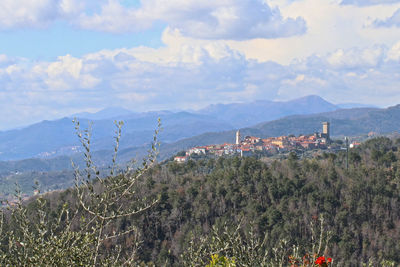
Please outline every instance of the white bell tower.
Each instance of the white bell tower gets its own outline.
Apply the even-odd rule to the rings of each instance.
[[[240,145],[241,141],[241,136],[240,131],[239,129],[236,133],[236,145]]]

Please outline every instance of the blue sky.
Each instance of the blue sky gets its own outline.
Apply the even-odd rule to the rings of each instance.
[[[4,31],[0,31],[0,40],[5,40],[0,43],[0,50],[3,53],[13,57],[22,57],[32,60],[56,60],[58,56],[69,54],[76,57],[80,57],[88,53],[92,53],[104,49],[110,49],[127,48],[142,45],[155,48],[164,46],[160,38],[163,30],[163,25],[159,25],[150,31],[139,32],[134,34],[130,33],[115,34],[96,31],[87,30],[71,27],[64,22],[58,22],[48,28],[44,29],[19,29]]]
[[[0,7],[0,102],[1,106],[0,129],[9,129],[45,119],[52,119],[84,111],[94,111],[111,106],[118,106],[137,111],[164,109],[197,109],[213,103],[245,102],[260,99],[287,100],[315,93],[333,103],[355,102],[380,106],[400,104],[400,0],[151,0],[1,0]]]

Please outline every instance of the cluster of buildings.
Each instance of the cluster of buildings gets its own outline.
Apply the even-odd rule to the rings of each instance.
[[[216,145],[200,146],[189,149],[184,156],[175,157],[175,162],[185,162],[190,157],[194,155],[214,155],[216,156],[231,155],[250,156],[259,153],[269,155],[295,150],[299,150],[326,149],[330,141],[330,126],[329,122],[323,122],[322,133],[316,133],[308,135],[301,135],[297,137],[293,135],[288,136],[272,137],[264,139],[258,137],[246,136],[242,139],[240,131],[236,131],[236,140],[235,144],[228,144],[230,143]]]

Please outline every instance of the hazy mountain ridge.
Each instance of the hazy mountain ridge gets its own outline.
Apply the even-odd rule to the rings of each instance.
[[[311,115],[296,115],[269,122],[258,124],[252,127],[242,128],[241,132],[243,136],[250,135],[262,137],[276,136],[292,134],[308,134],[321,130],[321,123],[328,120],[331,124],[331,131],[333,136],[350,136],[366,134],[372,131],[382,133],[388,133],[400,130],[400,105],[384,109],[365,108],[341,110]],[[50,181],[48,175],[41,179],[42,173],[36,172],[54,172],[54,185],[58,186],[69,184],[68,179],[73,180],[71,169],[71,159],[79,165],[84,166],[82,151],[70,156],[60,156],[49,159],[29,159],[14,161],[0,162],[0,178],[2,182],[12,189],[13,182],[8,179],[15,177],[28,184],[30,178],[33,186],[34,179]],[[180,151],[196,146],[223,143],[234,143],[236,129],[223,131],[202,133],[196,136],[182,139],[172,143],[161,142],[159,161],[165,160]],[[125,144],[119,148],[118,162],[123,164],[134,158],[139,161],[146,156],[154,129],[152,126],[152,130],[142,130],[143,140],[138,137],[138,132],[124,133],[121,142]],[[110,166],[113,152],[111,142],[106,148],[92,151],[93,161],[102,168]],[[170,122],[180,121],[179,116],[188,116],[182,113],[176,116],[171,117]],[[130,145],[135,143],[135,137],[148,144]],[[19,176],[14,172],[24,172],[24,176]],[[176,131],[180,131],[171,123],[171,128]],[[195,120],[191,126],[199,128]],[[199,118],[194,115],[189,114],[194,118]],[[167,130],[172,136],[172,130]],[[50,183],[46,188],[52,188]],[[109,138],[113,141],[112,136],[103,138]],[[67,170],[61,174],[61,170]]]
[[[55,156],[74,153],[73,150],[80,146],[79,140],[76,135],[72,118],[65,118],[55,121],[45,121],[17,130],[8,131],[0,133],[0,160],[16,160],[26,158],[44,156]],[[159,137],[170,142],[176,141],[183,138],[197,135],[202,133],[206,130],[211,131],[220,131],[234,128],[232,126],[224,122],[205,115],[193,114],[185,112],[177,113],[150,113],[145,116],[127,117],[121,119],[124,121],[123,132],[123,137],[121,141],[121,146],[126,147],[139,146],[149,142],[154,131],[157,125],[157,118],[162,117],[163,130]],[[110,149],[113,147],[116,128],[114,123],[114,119],[101,120],[93,121],[92,128],[92,142],[94,150]],[[90,120],[78,118],[82,130],[87,128]],[[201,125],[204,127],[199,127],[195,125]],[[71,153],[66,152],[70,149]]]
[[[261,100],[249,103],[243,103],[223,104],[211,105],[197,112],[201,114],[207,114],[222,119],[227,120],[237,127],[247,127],[261,122],[274,120],[291,115],[296,115],[309,114],[333,111],[338,109],[338,106],[328,102],[320,97],[318,96],[312,95],[289,101],[283,102],[281,101],[277,102],[273,101]]]
[[[45,121],[31,125],[22,129],[0,132],[0,160],[16,160],[35,157],[53,157],[72,154],[79,151],[80,145],[72,121],[77,115],[82,129],[88,128],[89,121],[93,121],[92,130],[93,128],[92,140],[93,150],[110,150],[113,146],[116,127],[113,121],[118,120],[124,121],[123,134],[121,141],[121,148],[140,146],[149,142],[157,124],[157,119],[161,117],[163,130],[159,136],[162,143],[172,143],[182,139],[200,135],[207,132],[220,132],[249,126],[293,114],[307,114],[334,110],[338,107],[317,96],[310,96],[285,102],[261,101],[256,101],[252,103],[241,103],[222,105],[212,105],[202,110],[195,112],[179,111],[181,112],[160,111],[137,113],[121,108],[108,108],[95,113],[80,113],[54,121]]]
[[[255,126],[241,129],[242,135],[250,135],[262,137],[276,136],[294,134],[306,134],[321,131],[323,121],[329,121],[331,124],[331,129],[332,135],[336,136],[349,135],[347,136],[366,134],[372,131],[382,133],[388,133],[400,130],[400,111],[400,105],[386,109],[376,109],[368,108],[341,110],[325,113],[310,115],[299,115],[286,117],[278,120],[255,125]],[[162,142],[161,144],[159,160],[163,160],[182,150],[195,146],[223,143],[227,142],[231,143],[234,142],[236,129],[218,132],[207,132],[193,137],[185,138],[175,142],[169,143]],[[125,162],[133,158],[139,159],[145,155],[148,149],[148,145],[139,145],[141,146],[121,147],[119,155],[119,162]],[[101,164],[105,164],[111,160],[112,149],[105,149],[93,152],[94,159]],[[134,138],[134,133],[133,136],[128,136],[124,142],[129,143],[130,138]],[[151,136],[147,135],[147,143],[151,142]],[[73,157],[77,159],[80,157]]]
[[[375,132],[383,134],[400,131],[400,105],[384,109],[372,108],[364,108],[348,109],[310,115],[298,115],[290,116],[280,119],[255,125],[255,126],[240,129],[243,136],[248,135],[256,136],[264,138],[273,136],[277,136],[293,134],[297,135],[302,134],[308,134],[322,131],[322,122],[327,121],[331,123],[331,134],[334,136],[353,136],[367,134],[370,132]],[[161,153],[161,157],[167,157],[177,152],[194,146],[224,143],[233,143],[235,139],[235,130],[216,133],[205,133],[201,135],[179,141],[172,144],[165,144],[162,148]]]

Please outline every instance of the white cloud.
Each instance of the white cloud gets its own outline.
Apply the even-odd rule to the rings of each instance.
[[[4,54],[0,54],[0,67],[3,67],[8,66],[14,63],[15,63],[15,59],[14,58],[10,58],[10,57]]]
[[[333,68],[337,68],[341,69],[348,68],[364,68],[375,67],[382,62],[385,56],[385,53],[387,49],[383,46],[373,46],[375,47],[362,49],[358,48],[354,48],[346,50],[340,49],[334,52],[327,55],[326,60]]]
[[[100,31],[106,32],[119,33],[137,31],[141,30],[148,29],[152,26],[153,21],[140,11],[134,8],[127,8],[123,6],[118,0],[110,0],[102,5],[99,12],[90,14],[84,13],[80,14],[79,18],[75,21],[73,23],[81,28]]]
[[[335,51],[326,55],[320,56],[315,55],[306,59],[294,63],[288,67],[293,72],[298,74],[293,78],[287,79],[282,82],[278,92],[279,99],[289,99],[294,96],[299,96],[311,94],[316,94],[321,96],[334,103],[352,102],[367,103],[384,106],[398,104],[400,101],[400,75],[396,69],[400,67],[399,54],[399,43],[390,49],[384,46],[376,46],[364,48],[355,48]]]
[[[2,0],[0,3],[0,29],[25,28],[41,28],[47,26],[58,19],[67,19],[77,15],[78,13],[82,11],[83,5],[77,0],[39,0],[35,1],[29,0]]]
[[[381,20],[376,20],[373,22],[373,26],[378,27],[400,27],[400,8],[398,9],[397,9],[391,17]]]
[[[58,20],[64,20],[71,24],[84,29],[114,33],[123,33],[147,30],[151,29],[155,24],[163,23],[173,29],[179,30],[184,35],[202,39],[224,39],[243,40],[255,38],[276,38],[300,35],[306,33],[306,23],[301,17],[291,18],[284,18],[277,7],[273,8],[260,0],[205,0],[201,1],[193,0],[142,0],[140,7],[125,7],[120,0],[96,1],[95,3],[87,0],[80,1],[76,0],[40,0],[36,1],[26,0],[3,0],[0,4],[0,29],[27,28],[37,27],[43,28]]]
[[[243,101],[250,101],[260,99],[291,99],[310,94],[317,94],[335,103],[346,102],[374,103],[379,106],[400,103],[400,75],[397,71],[400,67],[400,43],[390,47],[378,45],[368,47],[337,50],[323,55],[314,55],[285,66],[271,61],[264,62],[248,59],[242,54],[218,42],[209,42],[205,44],[192,45],[171,41],[170,45],[157,49],[144,47],[128,49],[105,50],[83,56],[79,58],[67,55],[50,62],[30,62],[23,59],[15,59],[11,62],[0,66],[0,104],[8,113],[0,118],[2,125],[18,125],[45,118],[49,119],[67,115],[83,109],[92,109],[116,105],[138,111],[143,110],[190,108],[199,108],[212,103]],[[0,56],[0,60],[8,60],[8,56]]]
[[[389,51],[388,53],[387,60],[399,61],[400,63],[400,41],[394,45],[393,46]]]
[[[375,1],[307,0],[269,0],[264,2],[253,0],[145,0],[140,7],[126,7],[116,0],[83,1],[75,0],[5,0],[0,3],[0,29],[11,29],[21,27],[45,27],[57,20],[64,20],[78,27],[94,30],[118,33],[146,30],[160,23],[165,27],[162,36],[163,46],[159,48],[139,47],[100,51],[80,57],[66,55],[49,62],[35,61],[0,54],[0,104],[4,112],[0,120],[1,125],[17,125],[40,119],[60,117],[83,109],[91,110],[112,105],[117,105],[136,110],[195,108],[219,102],[249,101],[259,99],[290,99],[310,94],[317,94],[333,102],[356,102],[386,105],[400,103],[400,44],[399,39],[400,27],[365,27],[366,20],[372,23],[379,21],[395,26],[400,1]]]
[[[83,14],[78,22],[80,26],[87,29],[117,33],[141,30],[150,28],[154,23],[159,22],[165,23],[173,29],[177,29],[184,35],[196,38],[205,39],[225,39],[242,40],[256,38],[274,38],[285,37],[303,34],[306,32],[306,23],[301,17],[293,18],[283,18],[278,8],[272,8],[267,4],[257,0],[219,0],[221,1],[207,0],[200,1],[192,0],[150,0],[142,1],[142,6],[138,8],[126,8],[117,0],[109,0],[106,4],[102,6],[100,12],[90,15]]]
[[[196,47],[186,47],[175,55],[176,61],[168,63],[139,60],[135,57],[135,50],[127,50],[103,51],[78,58],[67,55],[52,62],[32,62],[28,64],[21,61],[0,69],[0,81],[2,85],[0,92],[7,94],[7,98],[0,99],[0,103],[3,109],[13,110],[14,116],[3,116],[0,120],[5,125],[18,125],[37,119],[51,118],[61,113],[67,116],[69,110],[87,108],[97,108],[113,105],[118,105],[133,109],[140,110],[171,108],[188,108],[201,107],[210,103],[249,100],[256,98],[274,98],[277,82],[283,74],[278,64],[261,64],[245,60],[243,56],[225,47],[226,51],[222,54],[222,47],[215,48],[211,47],[206,48]],[[37,107],[47,111],[40,113],[36,110],[26,117],[27,110],[32,110]],[[195,57],[186,57],[195,51],[199,55]],[[208,51],[212,51],[218,57],[213,57]],[[269,77],[264,74],[269,73]]]
[[[59,57],[59,60],[55,62],[50,64],[47,68],[47,74],[51,77],[55,77],[65,73],[76,79],[77,78],[79,77],[82,67],[82,60],[74,58],[69,55]]]
[[[391,46],[398,41],[400,34],[400,28],[385,28],[365,27],[367,21],[373,21],[377,19],[384,19],[393,14],[393,11],[400,7],[400,2],[392,5],[378,5],[361,7],[352,5],[340,5],[340,1],[334,0],[303,0],[299,1],[283,0],[269,0],[270,5],[278,5],[283,16],[286,17],[302,17],[307,23],[307,33],[303,35],[286,38],[274,39],[257,39],[238,42],[239,41],[226,41],[232,49],[238,50],[250,58],[262,61],[272,60],[284,64],[290,64],[293,60],[306,58],[314,54],[325,55],[337,50],[342,49],[346,50],[354,47],[371,47],[376,44],[383,44]]]

